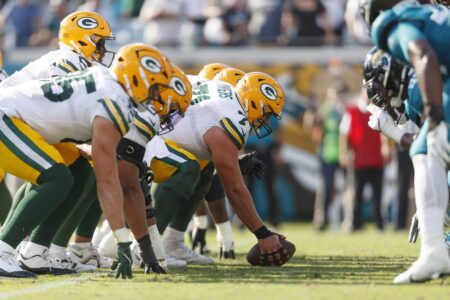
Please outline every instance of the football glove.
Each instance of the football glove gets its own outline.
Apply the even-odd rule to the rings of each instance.
[[[436,158],[445,169],[450,161],[450,145],[448,141],[448,127],[446,121],[440,121],[439,124],[429,131],[427,135],[427,144],[428,154]]]
[[[145,274],[149,274],[151,270],[155,273],[164,274],[166,273],[165,268],[161,267],[154,253],[149,235],[146,235],[138,241],[139,251],[139,255],[141,259],[140,263],[140,267],[144,269]]]
[[[243,155],[239,157],[239,164],[241,172],[244,175],[248,175],[255,178],[259,179],[263,178],[265,174],[266,166],[263,162],[256,158],[256,151],[254,151]]]
[[[131,268],[133,263],[130,248],[131,242],[128,242],[124,243],[119,243],[117,244],[118,248],[117,249],[117,258],[113,263],[111,267],[112,270],[117,270],[116,274],[116,278],[122,277],[122,279],[130,279],[133,277],[132,274],[132,270]]]
[[[404,134],[404,132],[398,128],[395,124],[393,119],[389,116],[388,112],[373,104],[367,105],[367,109],[371,114],[368,123],[369,127],[376,131],[380,132],[386,136],[394,140],[395,142],[400,143],[401,139]]]
[[[417,240],[419,233],[419,224],[417,216],[416,217],[416,213],[412,218],[409,233],[408,242],[411,243],[415,243]]]
[[[206,229],[202,229],[196,228],[193,230],[192,245],[192,250],[195,251],[198,246],[199,250],[199,253],[203,255],[204,254],[204,249],[206,245]]]

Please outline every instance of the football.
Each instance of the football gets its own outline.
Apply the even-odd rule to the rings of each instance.
[[[270,266],[267,264],[261,264],[260,259],[260,257],[261,251],[258,243],[256,243],[249,251],[247,254],[247,260],[249,264],[256,266]],[[283,265],[290,260],[294,254],[296,250],[296,249],[295,245],[287,240],[279,240],[282,245],[286,250],[288,254],[287,259],[283,260],[283,261],[281,265]]]

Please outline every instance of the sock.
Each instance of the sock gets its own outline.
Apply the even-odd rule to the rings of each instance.
[[[26,258],[29,258],[35,255],[42,255],[47,249],[48,251],[48,247],[34,243],[30,241],[28,241],[21,251],[21,255]]]
[[[6,186],[4,179],[0,182],[0,224],[3,224],[7,217],[12,205],[12,198],[10,193]]]
[[[93,196],[94,201],[91,205],[76,229],[76,234],[80,236],[87,237],[93,237],[95,231],[103,212],[100,205],[97,195],[96,185],[94,185],[91,196]]]
[[[159,233],[156,225],[148,226],[148,230],[150,237],[154,253],[158,261],[162,262],[164,261],[165,263],[165,251],[163,245],[162,239]]]
[[[79,168],[72,171],[75,178],[84,178],[84,186],[81,187],[81,192],[76,200],[72,198],[76,204],[59,228],[51,242],[62,247],[67,247],[69,241],[76,228],[81,226],[90,217],[86,217],[97,198],[96,190],[95,177],[92,168],[84,166],[86,168]],[[99,219],[96,219],[93,231],[94,229]],[[75,185],[78,187],[81,185]]]
[[[195,216],[193,217],[194,227],[198,229],[207,229],[208,225],[208,219],[206,215],[202,215],[204,216]]]
[[[177,230],[169,226],[166,230],[165,235],[166,235],[164,241],[166,243],[174,244],[178,244],[180,243],[184,244],[184,235],[185,233],[186,232]]]
[[[73,185],[73,176],[67,167],[61,164],[58,164],[45,171],[39,177],[37,182],[41,185],[34,188],[22,199],[13,213],[9,221],[5,224],[0,236],[0,240],[2,240],[14,248],[37,226],[47,220],[52,213],[67,196]]]
[[[220,223],[215,225],[217,230],[217,233],[216,238],[220,245],[221,246],[223,247],[225,251],[228,251],[233,249],[233,243],[234,245],[232,234],[232,229],[230,221],[225,221],[227,222]]]
[[[110,232],[111,232],[111,229],[107,220],[104,220],[101,225],[100,227],[97,227],[93,234],[92,243],[97,249],[102,239]]]
[[[24,183],[17,191],[12,202],[12,204],[8,214],[6,218],[2,224],[3,225],[7,223],[8,223],[12,216],[14,211],[15,211],[20,202],[24,197],[27,192],[31,189],[32,185],[31,183]]]
[[[61,228],[66,236],[66,241],[59,243],[60,246],[66,247],[75,226],[77,221],[71,218],[73,212],[76,211],[81,200],[85,200],[80,196],[82,196],[84,188],[92,172],[92,169],[87,160],[80,156],[73,164],[68,167],[74,179],[74,183],[70,192],[61,202],[53,212],[37,227],[33,231],[30,236],[30,241],[49,247],[51,243],[56,236],[58,232]],[[69,224],[69,230],[66,230],[66,226],[62,226],[68,221],[75,224]]]
[[[438,167],[433,159],[430,160],[426,155],[414,155],[413,162],[415,173],[415,179],[414,179],[417,214],[419,222],[421,242],[421,252],[427,250],[428,248],[436,246],[436,243],[443,243],[443,237],[444,232],[443,225],[446,206],[448,199],[447,187],[445,183],[445,171],[442,167]]]
[[[55,256],[61,257],[66,255],[66,247],[63,247],[53,244],[52,243],[49,249],[49,253]]]

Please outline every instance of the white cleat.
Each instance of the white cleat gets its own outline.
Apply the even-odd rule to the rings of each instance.
[[[214,264],[214,260],[211,258],[197,253],[193,251],[189,248],[183,243],[178,243],[174,244],[170,243],[166,243],[165,246],[166,254],[171,257],[176,259],[185,261],[188,264],[202,264],[200,265],[209,264]]]
[[[35,278],[36,274],[32,272],[26,271],[19,267],[16,260],[16,253],[14,252],[4,251],[0,251],[0,277],[26,278]]]
[[[20,267],[25,270],[38,274],[65,275],[77,273],[73,269],[65,267],[50,259],[49,252],[47,247],[30,242],[28,242],[26,246],[22,250],[22,252],[18,254],[17,260]]]
[[[98,251],[94,248],[92,244],[88,243],[77,243],[71,244],[68,248],[70,257],[72,261],[86,265],[91,265],[97,268],[111,268],[113,260],[108,257],[103,256],[98,253]]]
[[[422,282],[430,280],[437,279],[444,276],[450,275],[450,258],[448,254],[448,250],[440,245],[440,246],[429,250],[424,253],[420,255],[419,259],[406,271],[402,273],[395,278],[393,282],[395,284],[404,284]]]
[[[50,252],[50,259],[60,265],[66,268],[74,270],[76,272],[91,272],[97,269],[97,267],[93,265],[84,264],[76,262],[74,262],[66,252]]]
[[[166,256],[166,262],[167,266],[169,269],[178,268],[182,268],[187,267],[187,262],[183,260],[174,258],[169,256]]]

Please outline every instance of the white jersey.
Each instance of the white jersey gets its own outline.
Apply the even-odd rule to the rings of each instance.
[[[61,43],[60,49],[49,52],[38,59],[29,63],[19,71],[16,72],[0,83],[0,88],[4,88],[14,86],[30,80],[36,80],[48,78],[56,76],[60,76],[86,69],[90,64],[86,59],[73,51],[67,46]]]
[[[197,88],[202,84],[208,81],[210,81],[209,80],[200,76],[196,75],[187,75],[188,79],[190,82],[192,86],[192,89],[196,89]]]
[[[92,123],[97,116],[110,120],[123,136],[132,126],[135,133],[141,135],[142,140],[148,142],[159,128],[159,117],[147,111],[141,117],[131,105],[131,100],[119,83],[115,80],[109,69],[102,67],[93,67],[80,72],[73,73],[65,76],[54,77],[49,79],[28,81],[19,85],[3,89],[0,93],[0,110],[10,117],[19,118],[42,135],[48,143],[53,144],[65,141],[80,143],[92,140]]]
[[[207,81],[193,90],[193,97],[190,105],[184,116],[176,125],[173,130],[163,135],[162,138],[171,140],[175,142],[182,148],[190,152],[201,160],[211,160],[211,155],[203,139],[204,134],[212,127],[222,128],[239,149],[243,148],[250,131],[250,126],[247,120],[247,116],[234,89],[230,84],[220,81]]]

